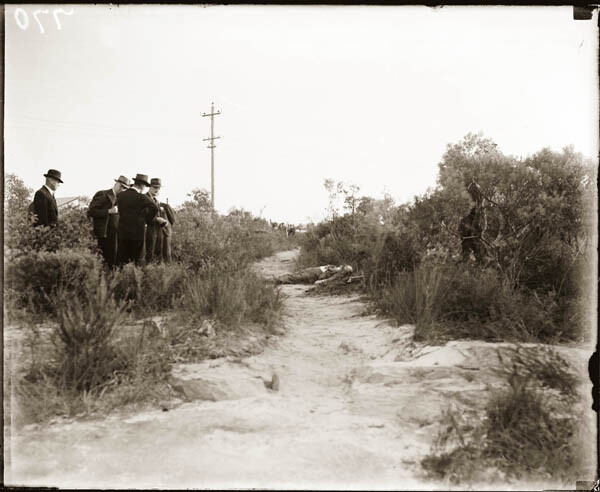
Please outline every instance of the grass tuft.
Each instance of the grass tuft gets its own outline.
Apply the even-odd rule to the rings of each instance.
[[[456,412],[446,411],[442,420],[442,426],[430,454],[422,460],[421,465],[430,477],[456,483],[510,479],[549,480],[571,483],[583,476],[593,476],[594,465],[588,453],[582,452],[582,443],[589,439],[588,424],[579,412],[574,412],[580,399],[574,388],[575,376],[561,357],[549,349],[538,352],[515,349],[512,353],[514,359],[510,361],[508,353],[503,356],[503,369],[497,372],[503,377],[504,386],[493,391],[485,409],[483,419],[464,421]],[[559,394],[547,391],[555,389]]]

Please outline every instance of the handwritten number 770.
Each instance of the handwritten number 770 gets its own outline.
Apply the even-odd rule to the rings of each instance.
[[[22,30],[26,30],[29,25],[29,17],[26,11],[22,8],[17,8],[15,11],[14,16],[16,23]],[[44,14],[48,15],[50,13],[49,9],[38,9],[33,12],[33,16],[40,29],[40,33],[44,35],[45,30],[40,18],[40,14]],[[62,29],[61,23],[58,14],[68,15],[69,16],[73,14],[73,10],[71,7],[70,11],[66,11],[63,9],[53,9],[52,13],[58,30]]]

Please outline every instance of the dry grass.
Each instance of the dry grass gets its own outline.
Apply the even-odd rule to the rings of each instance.
[[[282,302],[279,289],[263,279],[246,267],[231,275],[214,270],[198,276],[186,284],[182,300],[184,308],[164,322],[160,329],[151,321],[135,322],[135,309],[128,315],[125,300],[116,300],[116,294],[125,292],[114,287],[123,287],[123,277],[110,276],[108,280],[102,277],[98,285],[83,290],[77,298],[61,289],[54,298],[52,309],[57,313],[57,321],[50,330],[41,331],[33,316],[24,316],[22,329],[27,333],[20,369],[14,371],[13,379],[20,412],[18,420],[21,424],[46,421],[54,417],[99,414],[121,407],[145,405],[166,398],[169,392],[166,380],[173,362],[194,361],[228,355],[241,355],[260,352],[267,342],[267,337],[281,322],[280,313]],[[173,277],[182,270],[175,266],[173,276],[155,286],[153,297],[172,298]],[[144,281],[144,270],[131,266],[127,278]],[[199,330],[209,318],[216,331],[216,336],[211,337]]]
[[[492,391],[482,418],[461,419],[458,413],[451,411],[445,413],[440,432],[430,454],[422,460],[422,467],[430,477],[445,480],[453,484],[462,483],[517,480],[548,480],[572,485],[576,480],[593,476],[594,465],[588,453],[583,450],[591,430],[582,414],[573,410],[581,406],[581,398],[575,387],[576,377],[567,364],[558,354],[549,348],[540,351],[517,349],[504,355],[498,372],[504,379],[505,387]]]

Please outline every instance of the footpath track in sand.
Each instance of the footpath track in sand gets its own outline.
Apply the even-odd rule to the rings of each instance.
[[[486,385],[491,383],[490,353],[485,344],[455,342],[444,347],[414,347],[411,326],[395,328],[371,316],[360,316],[365,306],[357,296],[305,296],[308,286],[284,285],[286,333],[268,346],[261,354],[238,360],[226,358],[174,367],[173,374],[180,379],[202,381],[210,385],[217,401],[193,400],[166,412],[155,410],[127,416],[111,416],[102,420],[53,424],[42,428],[24,428],[10,439],[9,461],[5,463],[5,483],[67,487],[134,488],[236,488],[420,489],[449,488],[424,480],[419,463],[436,436],[442,411],[451,404],[456,408],[473,409],[485,403]],[[278,275],[292,269],[295,251],[287,251],[261,261],[256,267],[266,276]],[[280,381],[279,391],[268,390],[260,379],[269,380],[275,372]]]

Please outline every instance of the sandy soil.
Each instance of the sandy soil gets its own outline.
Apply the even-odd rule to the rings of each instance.
[[[308,286],[284,285],[287,333],[276,340],[260,355],[239,359],[227,358],[176,366],[173,373],[177,381],[194,382],[207,400],[191,400],[166,412],[159,410],[124,416],[111,416],[99,421],[75,421],[42,427],[30,426],[12,434],[5,458],[5,483],[67,487],[257,488],[398,489],[449,489],[448,484],[435,484],[424,479],[418,461],[428,452],[438,429],[442,410],[451,407],[467,414],[481,410],[490,388],[499,383],[492,373],[497,345],[480,342],[453,342],[441,347],[418,346],[411,342],[412,326],[394,327],[371,316],[360,316],[365,306],[356,296],[304,296]],[[256,265],[265,276],[277,275],[292,269],[295,252],[282,252]],[[589,352],[570,348],[568,354],[581,371]],[[271,382],[274,373],[279,377],[279,390],[270,389],[262,381]],[[504,484],[499,488],[530,489],[532,484]],[[498,484],[482,484],[489,489],[498,488]]]

